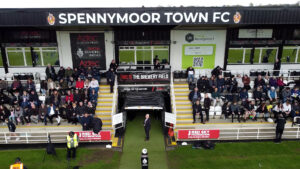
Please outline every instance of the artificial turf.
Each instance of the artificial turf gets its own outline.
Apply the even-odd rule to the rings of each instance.
[[[179,147],[175,150],[167,152],[168,158],[169,169],[297,169],[300,167],[300,163],[299,159],[300,155],[300,141],[285,141],[280,144],[276,144],[272,142],[262,142],[228,143],[221,143],[217,144],[214,150],[193,149],[192,146],[185,146]]]
[[[160,121],[152,118],[151,122],[150,139],[149,141],[144,141],[145,135],[143,126],[144,116],[145,112],[139,112],[133,121],[127,121],[126,131],[123,150],[119,169],[141,169],[141,152],[143,148],[147,148],[148,152],[149,160],[149,169],[168,169],[167,164],[166,154],[163,135]]]
[[[119,165],[120,155],[121,153],[110,150],[84,148],[78,147],[77,151],[77,157],[75,160],[71,160],[69,163],[66,159],[66,149],[60,148],[56,149],[57,157],[50,155],[46,155],[44,162],[43,160],[45,153],[45,149],[36,149],[4,150],[0,151],[0,169],[8,169],[9,167],[14,161],[16,157],[20,157],[25,166],[29,169],[68,169],[68,165],[70,169],[76,166],[81,166],[80,169],[117,169]]]

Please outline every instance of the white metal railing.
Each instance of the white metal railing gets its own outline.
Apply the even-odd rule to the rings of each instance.
[[[275,137],[275,132],[276,128],[274,127],[261,127],[259,128],[224,128],[220,129],[220,135],[218,139],[215,140],[253,140],[274,139]],[[299,127],[286,127],[282,136],[283,139],[299,139],[300,130]],[[198,139],[178,139],[177,137],[177,141],[193,141]],[[176,131],[176,135],[178,135],[178,131]],[[190,130],[188,129],[181,129],[184,130]],[[205,129],[198,129],[201,130],[207,130]],[[211,129],[214,130],[216,129]]]
[[[170,75],[170,79],[171,77],[170,82],[170,88],[172,103],[172,111],[175,115],[176,119],[177,117],[177,115],[176,102],[174,88],[173,78],[173,74],[171,71]],[[173,128],[176,128],[176,121],[174,125],[173,123]]]
[[[15,133],[7,132],[0,132],[0,144],[33,144],[44,143],[48,143],[48,137],[50,134],[52,143],[65,143],[66,141],[66,136],[68,135],[69,131],[57,131],[45,132],[42,131],[38,132],[13,132]],[[111,142],[111,140],[99,141],[94,141],[90,140],[88,141],[80,141],[83,142]],[[112,135],[111,131],[110,132]]]
[[[118,89],[117,76],[115,77],[114,88],[113,98],[112,105],[111,114],[111,118],[113,118],[113,114],[114,115],[116,114],[118,98],[117,95],[118,95],[118,91],[117,91]],[[112,127],[114,131],[115,129],[115,127],[112,122]]]

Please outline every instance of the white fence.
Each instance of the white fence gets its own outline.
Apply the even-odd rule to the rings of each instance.
[[[52,143],[66,143],[66,136],[68,135],[69,131],[56,131],[54,132],[13,132],[15,133],[7,132],[0,132],[0,144],[33,144],[48,143],[48,136],[50,135]],[[86,142],[111,142],[111,139],[110,141],[104,140],[106,141],[83,141]]]
[[[220,135],[218,139],[216,140],[257,140],[274,139],[275,137],[275,127],[264,127],[260,128],[226,128],[220,129]],[[300,128],[298,127],[286,127],[282,136],[283,139],[299,139],[300,137]],[[177,141],[194,141],[194,139],[177,139]]]

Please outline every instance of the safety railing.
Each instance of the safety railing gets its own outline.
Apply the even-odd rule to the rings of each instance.
[[[274,139],[275,137],[275,127],[262,127],[258,128],[224,128],[220,129],[220,133],[219,138],[214,140],[257,140]],[[282,136],[283,139],[299,139],[300,137],[300,128],[298,127],[286,127]],[[177,141],[194,141],[198,139],[196,139],[177,139]],[[181,129],[184,130],[189,130],[187,129]],[[200,130],[204,130],[206,129],[202,129]],[[175,134],[178,135],[178,133]]]
[[[54,131],[44,132],[40,131],[42,132],[13,132],[15,133],[7,132],[0,132],[0,144],[39,144],[48,143],[48,136],[52,137],[51,138],[51,142],[54,143],[65,143],[66,141],[66,135],[67,137],[69,131]],[[95,140],[79,141],[82,142],[111,142],[111,140],[103,140],[99,139],[101,140]],[[111,130],[110,133],[112,134]]]
[[[111,117],[112,119],[114,114],[115,116],[117,109],[117,105],[118,99],[117,94],[118,96],[118,92],[117,89],[118,91],[118,86],[117,77],[115,77],[114,88],[113,96],[112,105],[111,113]],[[112,122],[112,127],[114,131],[115,129],[115,127]]]
[[[177,117],[177,115],[176,102],[174,88],[173,77],[173,73],[171,73],[170,76],[171,80],[170,81],[170,90],[172,102],[172,111],[175,115],[176,119]],[[177,123],[173,124],[173,127],[176,128],[176,124]]]

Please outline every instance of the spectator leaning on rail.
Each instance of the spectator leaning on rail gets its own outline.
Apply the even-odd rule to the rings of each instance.
[[[75,159],[76,157],[76,150],[78,146],[79,143],[77,142],[79,142],[77,134],[72,131],[71,130],[67,136],[67,159],[69,160],[71,158]]]

